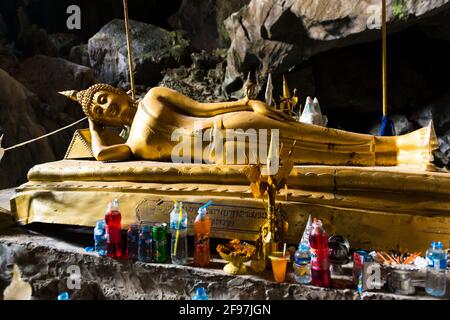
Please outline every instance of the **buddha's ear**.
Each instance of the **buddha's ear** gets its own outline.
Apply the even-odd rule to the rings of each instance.
[[[78,91],[74,90],[71,90],[67,91],[63,91],[58,93],[61,94],[65,96],[74,101],[79,102],[77,97]]]

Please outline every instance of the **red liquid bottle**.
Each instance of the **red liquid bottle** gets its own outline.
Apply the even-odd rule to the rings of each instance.
[[[206,213],[206,208],[202,207],[199,211],[194,223],[195,239],[194,265],[200,267],[205,267],[209,265],[210,261],[210,234],[211,226],[212,222],[210,218]]]
[[[328,251],[328,236],[326,232],[323,228],[321,220],[315,220],[312,226],[312,230],[309,239],[310,243],[311,255],[311,276],[312,280],[311,283],[316,286],[323,287],[329,287],[331,283],[329,258]]]
[[[109,203],[108,209],[106,215],[105,214],[106,230],[107,244],[106,248],[107,252],[107,256],[113,258],[120,258],[122,255],[122,250],[121,227],[121,214],[119,210],[119,203],[118,199],[114,199],[113,201]]]

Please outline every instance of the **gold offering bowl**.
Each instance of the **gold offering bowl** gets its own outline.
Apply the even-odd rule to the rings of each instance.
[[[240,274],[244,274],[248,271],[244,263],[246,262],[252,259],[252,258],[256,252],[256,247],[252,245],[245,243],[241,243],[240,240],[235,239],[226,244],[219,244],[216,249],[219,254],[221,258],[229,262],[223,269],[226,273],[234,275]]]

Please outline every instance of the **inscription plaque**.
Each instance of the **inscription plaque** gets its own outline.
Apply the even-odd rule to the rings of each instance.
[[[208,208],[207,213],[212,220],[211,237],[222,238],[238,238],[243,240],[254,241],[258,238],[260,226],[265,222],[266,215],[265,209],[261,207],[254,207],[247,205],[234,204],[221,201],[221,203],[215,203]],[[138,204],[136,208],[136,217],[138,221],[147,221],[152,223],[161,222],[169,223],[170,219],[170,213],[173,208],[173,202],[170,200],[157,200],[145,199]],[[188,234],[193,235],[193,225],[199,209],[205,202],[183,201],[183,208],[188,212]]]

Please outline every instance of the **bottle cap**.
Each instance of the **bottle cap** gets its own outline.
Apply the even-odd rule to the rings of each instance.
[[[60,294],[59,294],[57,298],[57,300],[70,300],[68,292],[64,292]]]
[[[99,229],[104,229],[106,224],[104,220],[98,220],[96,223],[96,228]]]
[[[138,223],[134,223],[129,225],[131,226],[129,228],[132,230],[138,230],[139,228],[139,224]]]
[[[443,249],[443,243],[439,241],[440,242],[435,242],[435,249]]]
[[[306,252],[307,251],[310,249],[309,245],[307,245],[304,243],[299,243],[298,247],[298,251]]]
[[[115,199],[109,203],[109,208],[107,208],[111,211],[118,211],[119,209],[119,201],[117,198]]]
[[[143,233],[147,233],[151,232],[152,228],[152,226],[150,224],[146,223],[147,224],[142,224],[141,227],[141,232]]]
[[[318,219],[314,219],[313,224],[313,226],[317,227],[321,227],[323,226],[322,221]]]
[[[198,214],[202,217],[204,217],[206,214],[206,208],[202,207],[200,209],[199,207]]]
[[[196,288],[196,296],[200,297],[204,297],[208,295],[207,294],[205,288],[201,287],[197,287],[199,288]]]

